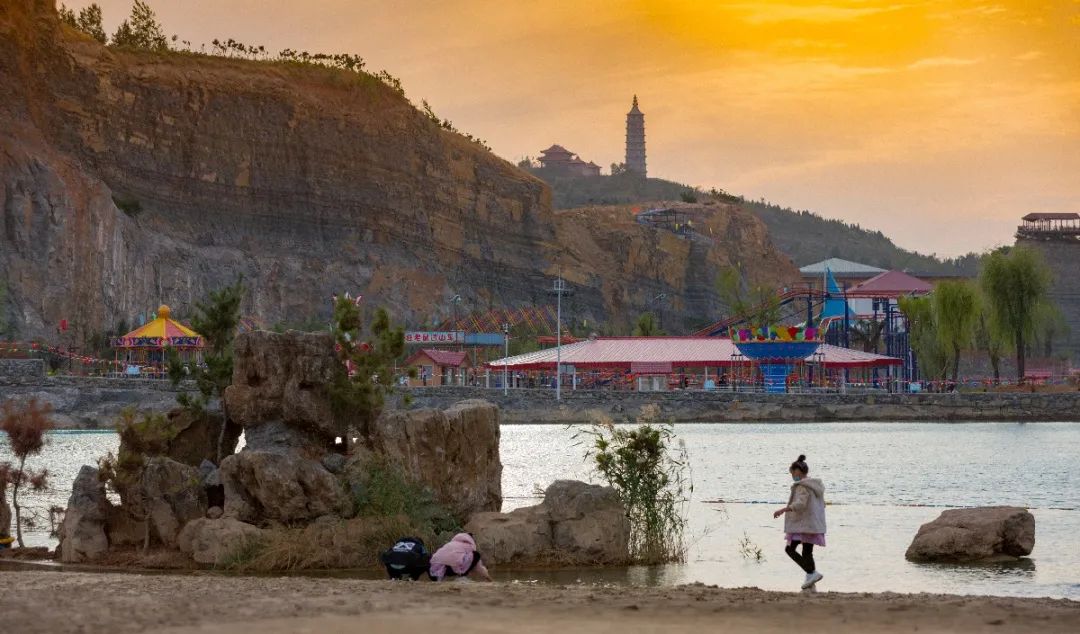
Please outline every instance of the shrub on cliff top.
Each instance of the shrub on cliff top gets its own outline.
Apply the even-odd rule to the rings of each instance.
[[[139,0],[135,0],[130,16],[120,24],[112,38],[112,45],[154,51],[167,51],[169,47],[162,26],[158,21],[155,13],[148,4]]]
[[[586,455],[593,460],[595,469],[608,485],[615,489],[624,505],[631,525],[630,555],[637,563],[648,564],[683,561],[685,557],[684,534],[687,521],[684,508],[693,489],[688,473],[689,463],[685,447],[681,441],[676,444],[673,423],[660,419],[659,409],[653,404],[643,407],[635,427],[616,426],[610,418],[595,413],[593,425],[578,433],[592,441]]]

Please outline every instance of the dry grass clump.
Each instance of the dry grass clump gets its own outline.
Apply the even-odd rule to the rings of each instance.
[[[237,549],[219,568],[240,572],[256,572],[358,568],[374,569],[380,567],[379,554],[404,535],[416,535],[426,540],[434,537],[416,529],[406,516],[368,517],[332,522],[318,522],[302,528],[267,529],[259,539],[250,540]]]

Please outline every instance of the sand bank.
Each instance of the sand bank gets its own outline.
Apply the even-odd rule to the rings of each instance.
[[[291,577],[229,577],[212,574],[148,575],[7,570],[0,571],[0,619],[4,631],[31,634],[158,632],[210,634],[316,632],[323,634],[444,631],[537,633],[692,632],[716,631],[737,633],[844,632],[1080,632],[1080,603],[1065,600],[921,595],[819,593],[814,595],[694,586],[651,588],[543,585],[514,583],[415,583]]]

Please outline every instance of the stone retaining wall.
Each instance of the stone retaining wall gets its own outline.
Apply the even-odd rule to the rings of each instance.
[[[0,386],[7,385],[37,385],[44,381],[46,376],[45,363],[40,359],[0,359]]]
[[[1053,394],[1012,393],[924,394],[776,394],[680,391],[655,393],[594,391],[565,391],[561,403],[556,402],[553,390],[512,390],[504,397],[502,391],[478,388],[413,388],[408,391],[414,406],[441,407],[461,399],[482,397],[501,406],[503,423],[567,423],[588,421],[590,411],[598,410],[620,421],[633,419],[643,405],[656,403],[664,414],[682,422],[736,422],[741,421],[784,422],[807,421],[1080,421],[1080,392]]]

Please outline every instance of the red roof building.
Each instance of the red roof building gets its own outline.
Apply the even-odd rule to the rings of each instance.
[[[409,386],[422,386],[465,385],[468,370],[472,367],[467,353],[463,351],[453,351],[434,349],[422,349],[414,353],[405,360],[405,367],[416,370],[416,376],[409,379]]]
[[[847,290],[847,297],[894,298],[911,295],[922,295],[930,293],[933,288],[932,284],[901,271],[892,270],[879,274]]]
[[[555,144],[540,153],[539,161],[543,169],[548,170],[558,175],[577,177],[600,176],[600,167],[592,162],[585,162],[574,153],[559,145]]]

